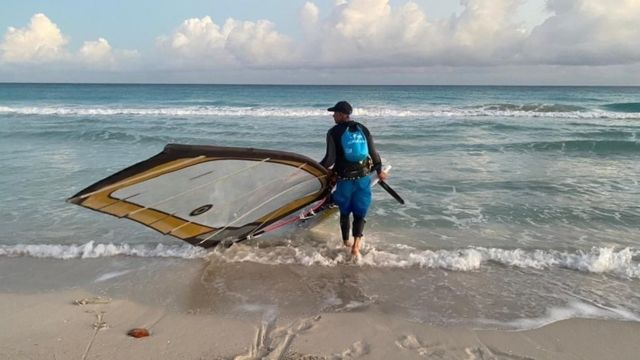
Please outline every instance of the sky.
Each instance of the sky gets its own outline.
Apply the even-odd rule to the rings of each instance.
[[[313,0],[184,0],[180,1],[150,0],[92,2],[84,0],[7,0],[0,8],[0,82],[228,83],[275,84],[428,84],[543,85],[640,85],[640,0]]]

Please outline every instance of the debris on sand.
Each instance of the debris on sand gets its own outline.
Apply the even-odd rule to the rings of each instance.
[[[97,297],[93,297],[91,298],[87,298],[77,299],[73,301],[74,306],[75,305],[83,305],[102,304],[109,304],[112,300],[111,298]]]
[[[126,334],[132,337],[139,338],[146,337],[150,335],[149,331],[147,329],[143,328],[135,328],[131,330]]]

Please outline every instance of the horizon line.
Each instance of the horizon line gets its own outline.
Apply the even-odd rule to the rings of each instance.
[[[269,86],[323,86],[346,87],[353,86],[357,87],[378,86],[393,86],[400,87],[407,86],[442,87],[543,87],[625,87],[629,88],[640,87],[640,84],[636,85],[600,85],[570,84],[556,84],[552,85],[538,84],[513,84],[509,85],[501,84],[316,84],[308,83],[304,84],[288,83],[205,83],[173,82],[39,82],[27,81],[23,82],[17,81],[0,81],[0,85],[151,85],[174,86]]]

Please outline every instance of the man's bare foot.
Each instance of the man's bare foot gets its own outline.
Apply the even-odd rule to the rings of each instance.
[[[353,247],[352,245],[351,252],[352,256],[356,257],[360,257],[360,250],[362,239],[362,237],[355,237],[354,240]]]
[[[344,247],[345,246],[346,247],[352,247],[354,242],[353,239],[349,238],[351,239],[343,240]]]

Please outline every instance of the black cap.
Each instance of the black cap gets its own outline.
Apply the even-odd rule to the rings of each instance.
[[[343,113],[349,115],[352,113],[352,106],[346,101],[340,101],[337,103],[332,107],[327,109],[329,111],[334,112],[338,112]]]

